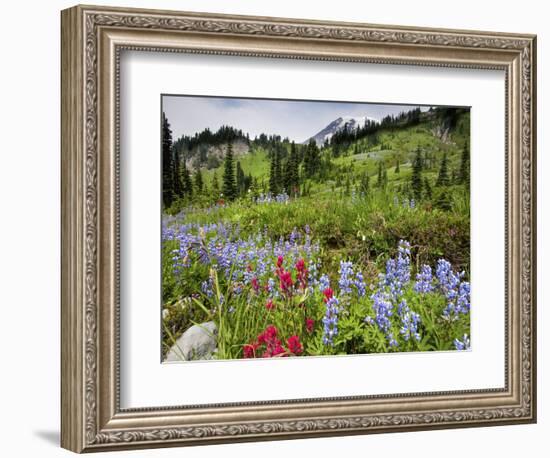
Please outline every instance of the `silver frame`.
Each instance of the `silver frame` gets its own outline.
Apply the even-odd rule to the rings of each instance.
[[[85,6],[78,6],[62,11],[62,300],[61,309],[62,331],[62,446],[76,452],[261,440],[534,422],[536,417],[536,175],[535,151],[536,125],[536,39],[534,35],[419,28],[303,20]],[[119,65],[120,53],[127,49],[149,52],[177,52],[262,57],[505,70],[506,78],[506,212],[506,298],[505,389],[313,399],[135,409],[120,409],[118,333],[119,313]]]

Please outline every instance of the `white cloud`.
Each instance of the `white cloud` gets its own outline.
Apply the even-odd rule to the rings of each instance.
[[[411,109],[414,106],[357,103],[276,100],[266,99],[240,99],[213,97],[181,96],[163,96],[163,109],[171,125],[174,140],[184,134],[191,135],[208,127],[214,131],[224,124],[246,131],[253,137],[261,133],[276,134],[301,142],[318,132],[336,118],[347,115],[356,116],[367,116],[377,119]]]

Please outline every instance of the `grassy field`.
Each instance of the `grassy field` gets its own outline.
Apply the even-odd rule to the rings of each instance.
[[[213,321],[218,329],[216,358],[227,359],[255,357],[332,355],[400,351],[457,350],[469,348],[469,275],[470,239],[469,185],[457,179],[462,152],[469,138],[469,114],[465,112],[445,138],[436,135],[430,122],[399,130],[395,128],[379,131],[375,145],[367,138],[352,143],[335,158],[330,148],[321,149],[322,171],[315,177],[302,180],[299,195],[266,196],[270,170],[270,150],[253,144],[248,153],[236,158],[245,174],[254,177],[255,188],[231,202],[205,195],[178,202],[168,209],[163,219],[163,351],[167,351],[184,331],[194,324]],[[422,195],[417,199],[411,186],[415,156],[420,149],[423,153]],[[214,176],[221,181],[223,166],[202,172],[207,189],[211,189]],[[449,181],[438,186],[443,156],[447,158]],[[366,191],[362,181],[367,174],[370,180]]]

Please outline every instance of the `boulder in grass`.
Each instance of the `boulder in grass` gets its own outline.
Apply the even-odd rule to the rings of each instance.
[[[169,351],[165,359],[166,362],[175,361],[204,360],[211,359],[217,348],[217,335],[218,331],[214,322],[210,321],[198,325],[194,325],[188,329],[178,338],[176,342]]]

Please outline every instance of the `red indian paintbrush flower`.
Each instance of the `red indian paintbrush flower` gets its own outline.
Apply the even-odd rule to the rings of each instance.
[[[280,288],[284,293],[290,292],[291,289],[294,283],[292,277],[291,273],[282,269],[281,270],[278,274],[280,282]]]
[[[323,292],[324,297],[325,295],[324,301],[327,302],[333,297],[333,290],[329,287],[330,288],[326,288]]]
[[[265,306],[267,310],[272,310],[274,308],[274,304],[272,300],[273,299],[269,299],[266,303]]]
[[[308,271],[305,266],[305,262],[303,258],[300,258],[295,265],[297,272],[297,278],[301,288],[305,289],[307,285],[307,277]]]
[[[243,354],[244,358],[253,358],[255,357],[258,346],[257,344],[245,344],[243,347]]]
[[[243,358],[250,358],[263,357],[261,358],[296,356],[302,354],[304,350],[301,342],[299,336],[295,335],[290,336],[286,341],[286,349],[278,337],[278,329],[273,325],[268,325],[262,333],[259,334],[254,342],[243,345]]]
[[[305,322],[306,326],[306,331],[311,334],[313,332],[315,321],[311,318],[306,318]]]
[[[268,346],[265,353],[264,352],[264,357],[272,357],[281,355],[282,356],[287,356],[286,352],[282,345],[281,345],[280,341],[276,340],[278,341],[272,346]]]
[[[303,347],[300,341],[299,336],[295,335],[293,335],[287,339],[287,344],[289,352],[295,355],[300,355],[303,351]]]

